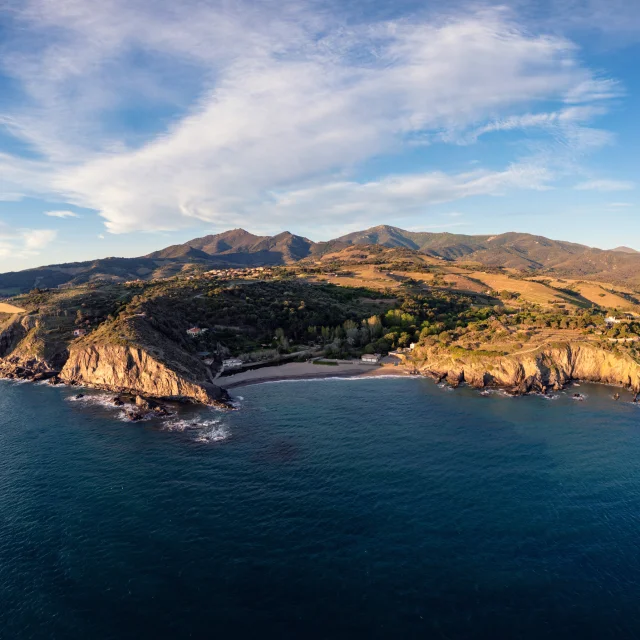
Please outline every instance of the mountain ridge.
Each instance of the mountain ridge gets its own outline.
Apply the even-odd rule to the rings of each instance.
[[[39,287],[55,287],[99,280],[121,281],[159,278],[217,268],[287,265],[321,256],[329,252],[355,245],[377,245],[414,251],[443,260],[474,263],[484,267],[512,269],[525,272],[595,278],[604,281],[640,285],[640,253],[627,247],[605,250],[562,240],[556,240],[538,235],[514,232],[472,235],[441,232],[410,231],[388,225],[379,225],[365,230],[353,232],[328,241],[319,242],[285,231],[272,236],[256,235],[240,228],[192,239],[184,243],[169,246],[141,257],[127,258],[105,258],[82,262],[49,265],[23,271],[0,274],[0,295],[10,295]]]

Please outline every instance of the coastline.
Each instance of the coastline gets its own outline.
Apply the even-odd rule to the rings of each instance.
[[[251,370],[227,376],[222,387],[229,390],[239,387],[270,382],[293,380],[306,380],[345,377],[372,377],[392,375],[397,376],[409,376],[409,370],[403,365],[383,364],[379,366],[365,365],[356,360],[334,365],[315,365],[309,362],[301,363],[289,363],[273,367]]]

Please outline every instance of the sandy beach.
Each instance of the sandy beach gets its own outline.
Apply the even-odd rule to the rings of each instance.
[[[409,375],[407,368],[399,364],[395,366],[396,359],[390,359],[390,362],[385,362],[378,366],[363,364],[357,360],[342,362],[336,365],[321,365],[310,362],[297,362],[251,370],[219,378],[215,382],[225,389],[280,380],[311,379],[338,377],[372,376],[389,375]]]

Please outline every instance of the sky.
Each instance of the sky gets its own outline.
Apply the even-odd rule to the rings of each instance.
[[[625,245],[640,249],[640,64],[640,4],[634,0],[513,0],[506,2],[339,0],[4,0],[0,5],[0,272],[108,256],[136,256],[199,236],[240,227],[261,235],[287,230],[320,241],[383,223],[413,230],[472,234],[520,231],[607,248]]]

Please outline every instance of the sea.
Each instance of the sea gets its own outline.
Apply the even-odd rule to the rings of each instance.
[[[297,639],[388,638],[471,639],[640,638],[640,409],[625,391],[617,402],[610,387],[583,384],[553,396],[512,398],[498,392],[484,396],[472,389],[451,390],[420,378],[290,380],[235,389],[235,411],[185,407],[169,419],[127,423],[105,393],[91,392],[76,400],[77,390],[0,381],[0,639],[252,638]]]

